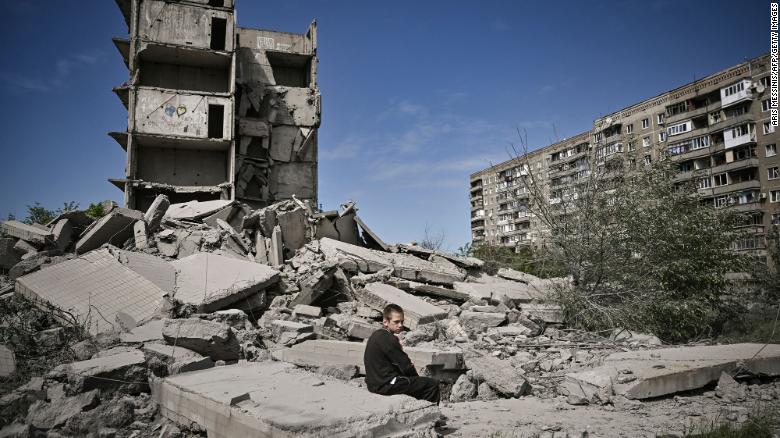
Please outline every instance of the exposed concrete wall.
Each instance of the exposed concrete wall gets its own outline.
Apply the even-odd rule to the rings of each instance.
[[[229,69],[202,67],[158,63],[146,61],[141,64],[139,83],[138,85],[143,86],[199,91],[230,93],[232,80]]]
[[[233,122],[232,102],[230,98],[182,92],[176,92],[145,88],[138,88],[136,92],[135,111],[134,116],[135,122],[134,129],[136,133],[167,135],[172,135],[184,137],[209,138],[209,105],[221,105],[224,111],[222,121],[222,139],[231,139]]]
[[[223,10],[193,6],[155,0],[143,0],[141,4],[138,27],[138,37],[145,40],[205,49],[212,49],[212,31],[218,31],[214,28],[219,26],[214,20],[224,20],[224,37],[220,41],[225,44],[218,50],[233,51],[234,20],[231,12]]]
[[[229,158],[227,151],[192,150],[169,148],[138,148],[138,161],[137,178],[147,181],[156,181],[162,183],[183,186],[200,186],[217,185],[227,181],[228,173],[227,162]]]

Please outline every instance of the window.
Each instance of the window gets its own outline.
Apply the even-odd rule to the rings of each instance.
[[[769,193],[770,202],[773,203],[775,203],[780,202],[780,190],[771,190]]]
[[[663,113],[661,113],[657,115],[657,122],[659,125],[664,123],[665,119],[665,114]]]
[[[659,142],[663,142],[666,141],[666,133],[664,132],[659,132],[658,135],[658,140]]]
[[[734,243],[734,250],[743,250],[758,249],[763,247],[762,242],[761,236],[747,236],[749,237],[738,238]]]
[[[213,50],[225,50],[226,46],[226,38],[227,20],[223,18],[212,17],[211,26],[211,33],[210,48]]]
[[[682,102],[671,105],[666,108],[666,115],[671,116],[683,113],[687,111],[689,106],[687,101]]]
[[[651,143],[650,141],[650,137],[648,136],[644,137],[643,137],[642,141],[643,147],[650,147]]]
[[[762,108],[762,112],[764,112],[769,111],[770,107],[770,100],[768,99],[761,101]]]
[[[634,151],[636,148],[636,141],[634,140],[632,140],[628,142],[628,150],[630,151]]]
[[[744,90],[744,82],[740,82],[738,83],[733,85],[726,88],[724,94],[725,96],[729,96],[737,93]]]
[[[708,177],[704,178],[700,178],[698,181],[698,187],[699,189],[703,189],[710,188],[711,186],[711,179]]]
[[[691,124],[690,120],[685,122],[681,123],[671,126],[667,128],[667,133],[671,136],[687,132],[691,130]]]
[[[689,172],[693,170],[693,163],[689,161],[690,162],[687,162],[681,163],[679,167],[681,172]]]
[[[723,173],[723,174],[714,175],[713,178],[713,182],[715,187],[726,185],[728,184],[728,179],[727,174]]]
[[[626,125],[626,134],[632,134],[634,130],[633,124],[630,124]]]
[[[769,144],[765,146],[765,156],[768,157],[776,156],[777,152],[776,144]]]
[[[766,135],[774,132],[775,128],[771,123],[772,122],[764,122],[763,125],[763,134]]]
[[[652,159],[650,155],[645,155],[644,158],[644,163],[647,167],[648,166],[652,163]]]
[[[208,132],[208,138],[223,138],[224,118],[224,105],[210,105],[208,107],[208,124],[207,128]]]
[[[773,213],[771,217],[771,223],[774,225],[780,225],[780,213]]]
[[[767,179],[771,180],[776,179],[780,176],[780,168],[777,167],[779,166],[773,166],[775,167],[771,167],[767,168]]]
[[[728,203],[728,197],[726,196],[722,196],[720,197],[716,197],[714,200],[714,204],[715,208],[719,208],[726,207]]]
[[[642,128],[645,129],[649,127],[649,119],[647,118],[641,120]]]
[[[770,77],[768,76],[767,76],[760,78],[760,80],[759,81],[761,85],[765,87],[769,87],[770,85]]]
[[[692,150],[696,150],[708,147],[710,146],[709,136],[704,136],[700,137],[697,137],[691,140],[691,148]]]
[[[748,134],[748,125],[742,125],[731,129],[730,131],[732,138],[734,138]]]

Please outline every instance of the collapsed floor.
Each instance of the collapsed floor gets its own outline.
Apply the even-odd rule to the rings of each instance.
[[[229,200],[172,204],[160,195],[146,212],[113,207],[98,221],[79,211],[65,213],[46,226],[7,221],[0,224],[0,266],[9,276],[0,278],[0,296],[4,301],[24,296],[50,312],[60,323],[36,333],[32,342],[69,350],[76,361],[62,364],[0,398],[0,436],[45,436],[179,436],[183,434],[282,436],[354,436],[357,429],[367,436],[430,436],[459,429],[463,437],[494,430],[531,431],[552,436],[609,435],[631,430],[582,428],[582,421],[550,427],[493,415],[498,430],[480,421],[487,406],[519,418],[536,402],[540,411],[580,409],[635,412],[675,394],[718,385],[714,405],[758,400],[777,406],[780,394],[772,380],[754,380],[749,388],[731,377],[771,378],[780,374],[780,346],[750,344],[664,348],[656,337],[618,330],[608,338],[564,328],[562,310],[549,300],[554,288],[567,284],[565,279],[542,279],[506,268],[486,275],[482,261],[408,244],[387,244],[364,224],[352,202],[335,211],[319,212],[294,199],[256,210]],[[403,396],[383,397],[368,393],[363,382],[363,340],[381,326],[381,309],[390,301],[404,307],[408,331],[401,335],[402,343],[421,374],[441,379],[444,405],[439,407]],[[0,376],[14,376],[17,364],[12,349],[0,344]],[[82,338],[65,335],[75,330],[89,336]],[[745,415],[736,415],[733,421],[745,421]],[[479,416],[463,421],[470,411]]]

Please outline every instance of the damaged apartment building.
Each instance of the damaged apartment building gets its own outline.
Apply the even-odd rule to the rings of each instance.
[[[777,154],[778,134],[770,122],[770,82],[769,55],[763,55],[597,119],[590,130],[470,175],[471,230],[473,245],[489,244],[515,247],[540,244],[544,235],[543,225],[530,213],[529,173],[533,173],[533,183],[539,185],[551,204],[559,202],[579,179],[620,156],[626,168],[650,164],[668,156],[679,168],[678,181],[694,181],[703,200],[716,208],[731,208],[747,215],[742,229],[748,235],[737,241],[735,249],[759,257],[766,257],[766,234],[770,227],[780,225],[780,158]]]
[[[116,0],[128,27],[129,39],[115,38],[115,43],[129,71],[129,81],[113,89],[128,111],[127,130],[109,133],[127,152],[125,178],[109,180],[124,192],[127,208],[147,209],[158,194],[165,194],[173,202],[220,200],[236,200],[256,209],[291,197],[317,204],[317,130],[320,123],[320,94],[317,85],[317,29],[314,21],[304,34],[297,34],[237,27],[233,0]]]

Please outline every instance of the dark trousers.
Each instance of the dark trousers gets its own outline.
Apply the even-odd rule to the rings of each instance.
[[[402,394],[411,396],[417,399],[426,400],[430,402],[438,404],[440,399],[440,392],[438,380],[428,377],[413,376],[409,377],[398,377],[394,384],[387,384],[377,392],[383,395],[391,395]]]

